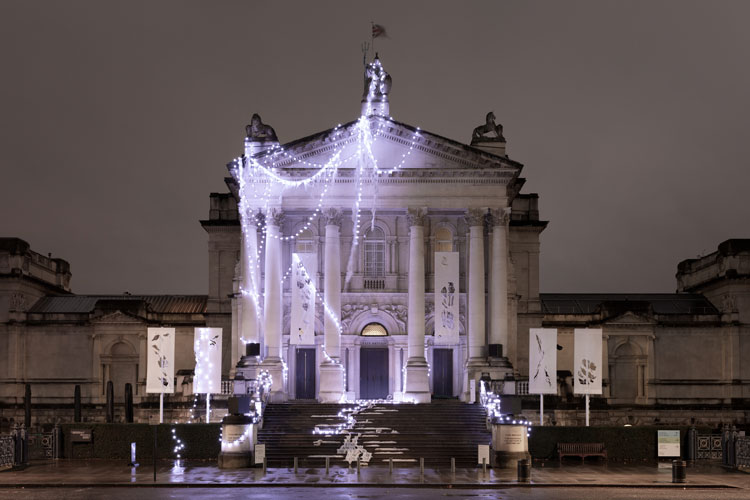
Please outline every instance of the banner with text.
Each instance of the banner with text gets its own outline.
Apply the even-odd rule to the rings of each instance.
[[[175,342],[175,328],[148,328],[147,333],[148,350],[147,361],[147,376],[146,393],[174,393],[174,364]]]
[[[194,337],[194,350],[196,363],[193,384],[193,393],[221,393],[222,328],[195,328]]]
[[[529,393],[534,394],[557,394],[557,329],[551,328],[531,328],[529,332]]]
[[[602,379],[603,375],[602,358],[602,329],[574,329],[574,370],[573,374],[574,382],[574,394],[602,394]]]
[[[311,345],[315,343],[315,317],[316,295],[317,253],[293,253],[291,313],[290,343]]]
[[[435,252],[434,288],[435,292],[434,307],[434,345],[453,345],[459,343],[459,252]]]

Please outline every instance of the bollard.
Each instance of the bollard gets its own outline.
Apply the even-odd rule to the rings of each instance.
[[[451,457],[451,474],[455,475],[456,470],[455,465],[455,458],[453,457]]]
[[[329,461],[329,457],[326,457],[325,459],[325,463],[326,475],[330,474],[329,473],[329,465],[330,467]]]
[[[420,479],[423,479],[424,473],[424,458],[420,457]]]
[[[529,482],[531,474],[531,462],[527,459],[521,459],[523,460],[518,460],[517,465],[517,470],[518,482]]]
[[[357,463],[357,473],[359,476],[360,472],[360,469],[361,463],[358,457],[356,461]]]
[[[482,460],[482,462],[483,476],[486,476],[486,470],[487,472],[486,463],[486,457],[483,457]]]
[[[672,483],[686,483],[686,461],[680,460],[672,460]]]
[[[263,462],[262,467],[263,465],[263,469],[262,471],[264,475],[266,474],[267,470],[267,457],[264,456],[263,458]]]
[[[391,474],[392,476],[393,470],[393,457],[389,458],[389,474]]]
[[[294,457],[293,464],[294,469],[294,473],[297,474],[298,472],[298,457]]]

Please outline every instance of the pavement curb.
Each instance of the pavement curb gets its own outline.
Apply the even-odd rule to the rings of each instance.
[[[391,488],[414,489],[424,488],[441,489],[498,489],[521,488],[592,488],[645,489],[742,489],[737,486],[722,484],[688,483],[627,484],[611,483],[530,483],[508,482],[484,483],[349,483],[272,482],[268,483],[259,482],[249,483],[141,483],[26,483],[0,484],[0,489],[40,489],[63,488],[222,488],[377,488]]]

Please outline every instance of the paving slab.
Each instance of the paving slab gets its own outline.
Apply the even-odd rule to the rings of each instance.
[[[735,488],[750,489],[750,475],[713,464],[692,466],[687,468],[687,483],[673,484],[671,468],[652,465],[614,464],[574,465],[551,463],[534,465],[531,473],[532,479],[529,483],[518,482],[515,469],[457,469],[454,474],[449,469],[425,469],[424,473],[413,467],[395,467],[393,472],[382,466],[362,467],[359,472],[354,468],[331,467],[327,474],[325,468],[300,468],[296,474],[292,468],[275,468],[264,471],[260,468],[229,470],[219,469],[215,462],[193,461],[182,463],[162,461],[157,464],[156,481],[151,463],[132,468],[122,461],[100,460],[58,460],[34,462],[23,468],[0,472],[0,488],[43,487],[132,486],[137,487],[197,487],[206,486],[217,487],[288,486],[317,487],[323,486],[370,487],[376,486],[405,487],[500,488],[517,487],[579,487],[702,488]]]

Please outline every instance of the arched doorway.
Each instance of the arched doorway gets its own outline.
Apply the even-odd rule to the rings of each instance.
[[[386,342],[379,342],[378,338],[384,340],[389,334],[381,323],[369,323],[362,330],[360,334],[364,339],[360,351],[360,399],[385,399],[389,393],[389,378],[388,374],[389,354]]]

